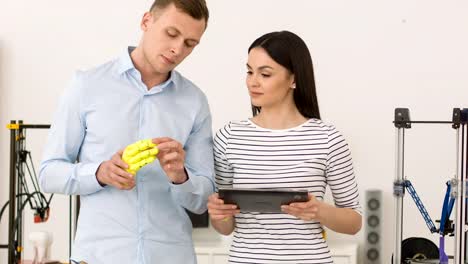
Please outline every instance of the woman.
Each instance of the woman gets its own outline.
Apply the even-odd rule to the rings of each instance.
[[[307,189],[309,193],[309,201],[282,206],[282,213],[271,214],[241,211],[234,205],[224,203],[216,193],[209,197],[208,208],[212,225],[219,233],[226,235],[234,232],[229,259],[230,263],[333,263],[326,243],[323,237],[322,225],[340,233],[355,234],[361,229],[361,218],[358,191],[348,146],[341,134],[332,126],[321,121],[316,94],[311,56],[304,41],[296,35],[287,31],[267,33],[256,40],[249,47],[246,82],[251,99],[253,118],[228,124],[217,133],[215,139],[215,158],[216,180],[218,187],[275,189],[284,188]],[[331,189],[335,206],[322,202],[327,183]]]

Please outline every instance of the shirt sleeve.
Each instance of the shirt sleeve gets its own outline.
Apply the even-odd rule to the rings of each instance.
[[[212,121],[208,103],[205,96],[203,96],[201,109],[196,119],[189,137],[184,146],[185,154],[185,166],[188,176],[188,180],[181,184],[172,184],[174,198],[182,206],[188,210],[195,213],[200,214],[207,210],[207,206],[208,196],[214,192],[213,146],[212,129]]]
[[[354,171],[352,159],[348,144],[347,143],[339,131],[337,131],[335,127],[331,127],[328,131],[328,149],[326,173],[327,177],[327,181],[330,187],[335,204],[335,206],[342,208],[350,208],[355,210],[362,215],[362,210],[359,201],[359,193]]]
[[[215,171],[216,177],[215,175],[215,180],[218,188],[222,187],[227,188],[231,188],[233,183],[233,169],[226,157],[226,150],[228,145],[228,141],[230,134],[230,123],[223,128],[218,131],[215,137],[214,142],[214,153]]]
[[[97,181],[95,173],[101,162],[97,163],[87,163],[77,162],[77,158],[85,135],[85,123],[81,115],[81,108],[82,76],[78,71],[73,78],[70,85],[62,97],[57,111],[50,129],[41,164],[39,174],[39,179],[42,190],[51,193],[60,193],[70,195],[84,195],[96,192],[103,188]]]

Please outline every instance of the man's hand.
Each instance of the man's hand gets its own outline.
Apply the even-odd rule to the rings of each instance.
[[[164,170],[166,174],[173,183],[178,184],[183,183],[188,180],[188,176],[185,171],[185,152],[181,143],[178,142],[171,138],[164,137],[162,138],[155,138],[151,141],[158,146],[159,152],[157,157],[163,170]]]
[[[121,158],[124,150],[120,150],[112,156],[111,160],[105,161],[100,165],[96,173],[96,177],[98,181],[101,185],[109,185],[117,188],[123,190],[130,190],[135,186],[135,182],[132,174],[124,170],[128,168],[128,166]]]

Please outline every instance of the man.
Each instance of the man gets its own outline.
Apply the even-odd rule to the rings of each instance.
[[[188,56],[199,42],[206,28],[209,14],[204,0],[156,0],[141,21],[142,38],[137,48],[130,47],[117,59],[85,72],[78,72],[63,97],[51,129],[40,171],[40,186],[47,192],[81,195],[81,206],[72,257],[73,261],[91,263],[196,263],[191,236],[191,223],[184,209],[197,213],[206,211],[207,197],[214,191],[211,122],[211,117],[205,94],[173,69]],[[139,140],[152,138],[159,151],[156,161],[141,168],[134,177],[124,170],[129,167],[121,160],[124,147]]]

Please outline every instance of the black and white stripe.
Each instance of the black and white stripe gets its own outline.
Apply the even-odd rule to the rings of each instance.
[[[259,127],[249,120],[230,122],[215,135],[214,145],[216,180],[218,187],[250,188],[274,189],[279,188],[291,188],[306,189],[320,200],[323,200],[327,183],[329,184],[336,207],[351,208],[360,211],[358,192],[349,148],[343,137],[333,126],[325,124],[321,120],[311,119],[296,128],[284,130],[272,130]],[[229,263],[333,263],[326,243],[322,235],[322,227],[318,221],[304,221],[287,214],[269,214],[254,212],[241,212],[236,218],[236,226],[230,251]]]

